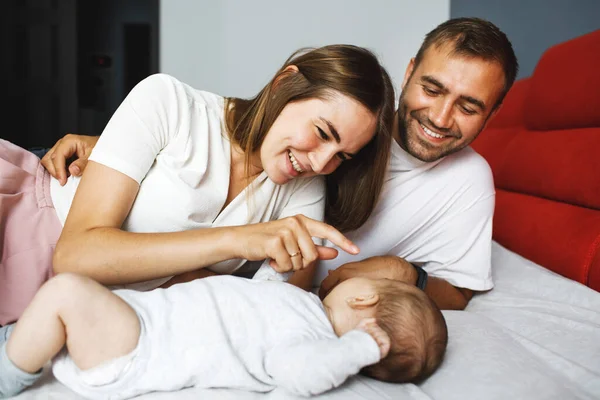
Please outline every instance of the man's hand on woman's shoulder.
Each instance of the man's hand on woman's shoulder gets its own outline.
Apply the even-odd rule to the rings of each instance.
[[[88,159],[92,151],[98,140],[99,136],[92,136],[72,134],[67,134],[56,143],[44,156],[41,161],[42,165],[46,168],[51,175],[59,181],[62,186],[66,183],[68,175],[81,176],[87,164]],[[72,159],[74,160],[67,166],[67,163]]]

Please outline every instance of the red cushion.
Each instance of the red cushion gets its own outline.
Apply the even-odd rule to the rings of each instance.
[[[600,291],[600,281],[598,277],[600,266],[599,246],[600,242],[600,211],[593,210],[522,194],[497,189],[496,210],[494,217],[494,238],[505,247],[564,276],[589,286]]]
[[[505,150],[502,162],[494,173],[496,186],[503,189],[528,194],[590,208],[600,209],[600,127],[557,131],[529,131],[521,130],[514,135]],[[495,160],[500,155],[494,154],[490,159]]]
[[[530,81],[529,77],[515,82],[512,88],[507,94],[499,111],[488,123],[488,128],[502,128],[520,126],[524,126],[524,103],[528,90]]]
[[[497,193],[494,221],[494,239],[508,248],[556,272],[600,291],[600,94],[600,30],[552,47],[543,55],[531,77],[516,83],[507,96],[496,118],[472,145],[487,159],[493,171]]]
[[[552,47],[543,54],[536,67],[532,76],[528,95],[525,104],[525,124],[527,128],[535,130],[549,130],[594,127],[600,126],[600,60],[600,29],[590,33]]]
[[[499,179],[497,175],[501,170],[505,158],[508,154],[506,150],[509,145],[516,135],[519,130],[512,128],[486,128],[473,143],[472,147],[486,159],[492,170],[495,182]]]
[[[600,292],[600,238],[596,239],[595,253],[593,259],[590,266],[589,271],[587,285],[591,288],[595,289],[595,290]]]

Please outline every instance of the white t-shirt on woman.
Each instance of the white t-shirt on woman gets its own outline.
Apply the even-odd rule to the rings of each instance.
[[[231,157],[230,143],[224,124],[224,98],[208,92],[197,90],[168,75],[156,74],[145,79],[134,88],[119,107],[107,125],[89,159],[127,175],[140,184],[139,193],[121,229],[132,232],[171,232],[203,228],[239,225],[269,221],[299,214],[322,221],[324,213],[324,180],[320,177],[294,179],[285,185],[277,185],[263,172],[241,193],[223,209],[228,194]],[[70,177],[66,185],[61,187],[56,178],[51,181],[51,195],[60,220],[63,226],[80,178]],[[232,273],[244,264],[245,260],[229,260],[213,265],[210,269],[219,273]],[[169,278],[165,278],[128,286],[142,290],[157,287]]]

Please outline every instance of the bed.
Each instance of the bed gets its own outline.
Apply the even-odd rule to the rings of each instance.
[[[600,251],[600,97],[600,30],[553,47],[544,54],[531,77],[518,81],[507,97],[505,106],[474,144],[474,148],[487,159],[493,170],[497,192],[492,261],[495,289],[475,296],[464,311],[444,311],[450,333],[447,355],[440,369],[424,383],[398,385],[384,383],[360,376],[353,378],[341,387],[317,397],[321,399],[437,399],[441,400],[462,399],[600,399]],[[139,397],[145,400],[172,399],[287,399],[293,397],[280,390],[262,394],[220,389],[202,390],[193,388],[171,393],[153,393]],[[42,380],[15,399],[77,399],[81,398],[55,381],[46,367]]]

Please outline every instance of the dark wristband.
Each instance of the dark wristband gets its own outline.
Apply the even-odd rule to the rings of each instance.
[[[418,275],[416,285],[419,289],[424,290],[427,284],[428,275],[426,271],[422,268],[416,265],[411,263],[411,264],[415,269],[416,270]]]

